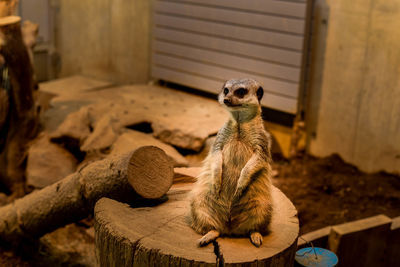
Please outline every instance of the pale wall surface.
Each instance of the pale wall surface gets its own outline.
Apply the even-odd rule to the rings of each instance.
[[[320,44],[324,41],[313,42],[320,48],[313,62],[318,64],[322,71],[313,76],[309,109],[309,131],[310,137],[307,148],[312,155],[324,156],[334,153],[338,153],[347,161],[368,172],[383,170],[400,173],[400,19],[400,1],[394,0],[327,0],[317,2],[329,11],[326,38],[326,46]]]
[[[121,83],[143,83],[149,80],[149,68],[150,58],[149,54],[150,30],[150,9],[152,1],[144,0],[127,1],[123,0],[57,0],[56,18],[56,49],[60,53],[61,77],[77,74],[81,74],[105,80]]]

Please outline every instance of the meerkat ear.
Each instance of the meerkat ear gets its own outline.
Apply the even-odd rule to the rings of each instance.
[[[259,101],[262,99],[264,92],[263,88],[261,87],[260,86],[257,90],[256,95],[257,93],[257,97]]]

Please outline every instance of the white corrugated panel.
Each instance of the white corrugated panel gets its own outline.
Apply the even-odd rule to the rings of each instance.
[[[256,79],[263,84],[265,95],[262,102],[264,106],[290,113],[296,113],[302,60],[306,5],[305,1],[283,0],[156,0],[154,8],[154,26],[152,48],[152,77],[215,93],[219,92],[224,81],[228,79],[248,77]]]

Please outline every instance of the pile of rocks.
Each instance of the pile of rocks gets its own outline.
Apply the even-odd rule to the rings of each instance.
[[[29,150],[27,172],[27,184],[34,189],[41,188],[56,182],[86,165],[90,162],[116,154],[127,152],[146,145],[154,145],[164,150],[174,163],[175,167],[185,167],[197,164],[207,154],[207,150],[213,137],[226,120],[227,114],[219,105],[217,101],[179,91],[158,86],[146,85],[113,86],[109,83],[80,76],[75,76],[40,84],[40,95],[42,110],[41,118],[44,130],[33,143]],[[186,159],[179,151],[190,154]]]

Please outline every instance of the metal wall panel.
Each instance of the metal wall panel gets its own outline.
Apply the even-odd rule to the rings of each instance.
[[[250,77],[260,81],[263,85],[265,92],[262,104],[267,107],[294,114],[297,110],[297,104],[302,61],[306,5],[305,1],[262,0],[155,0],[153,20],[154,24],[152,48],[152,77],[211,92],[217,93],[225,80],[232,78]]]

